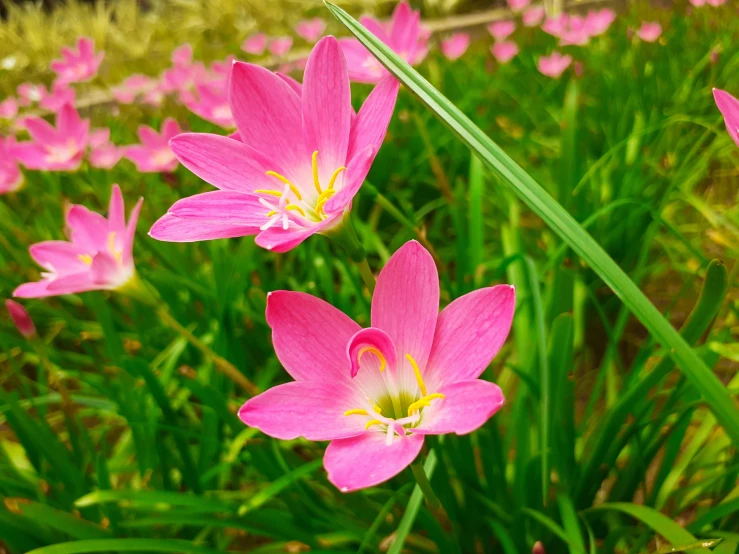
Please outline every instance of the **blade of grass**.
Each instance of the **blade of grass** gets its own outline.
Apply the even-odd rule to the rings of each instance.
[[[161,552],[166,552],[196,554],[223,554],[223,551],[197,545],[187,540],[135,538],[136,539],[108,539],[76,541],[63,543],[36,549],[26,554],[77,554],[120,551]]]

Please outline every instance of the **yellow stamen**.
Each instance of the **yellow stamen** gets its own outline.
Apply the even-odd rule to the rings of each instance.
[[[321,215],[323,208],[325,204],[336,192],[335,190],[331,189],[323,192],[321,194],[317,200],[316,209],[316,214]]]
[[[268,212],[266,217],[268,217],[268,218],[278,214],[279,212],[275,210],[272,210]]]
[[[376,425],[381,425],[382,423],[382,422],[376,419],[375,419],[368,421],[365,427],[365,429],[369,429],[371,426]]]
[[[343,166],[338,168],[337,168],[333,173],[329,181],[328,190],[332,190],[334,186],[336,180],[339,174],[347,168]]]
[[[276,190],[268,189],[258,189],[253,192],[258,193],[266,194],[278,197],[282,197],[282,192]]]
[[[380,415],[382,415],[382,411],[380,407],[376,405],[373,405],[373,408],[376,413]]]
[[[445,395],[441,393],[433,393],[419,399],[419,400],[411,404],[408,408],[408,415],[411,416],[413,411],[419,410],[424,407],[430,406],[431,400],[436,399],[444,399]]]
[[[406,354],[406,357],[412,366],[419,388],[422,396],[426,397],[427,391],[425,384],[423,380],[418,366],[415,360],[410,354]]]
[[[369,415],[369,413],[364,409],[352,409],[344,412],[344,416],[357,415]]]
[[[358,363],[361,362],[362,355],[368,352],[375,354],[380,361],[381,365],[380,372],[384,371],[386,367],[386,360],[382,353],[377,349],[373,347],[364,347],[360,349],[360,350],[357,356]]]
[[[319,195],[323,192],[322,191],[320,184],[318,170],[318,166],[317,161],[318,151],[315,151],[312,155],[312,169],[313,175],[314,185]]]
[[[78,259],[84,263],[89,266],[91,266],[93,261],[91,256],[87,254],[80,254],[82,255],[78,255]]]
[[[290,204],[288,205],[287,205],[285,209],[288,210],[293,210],[298,211],[303,217],[307,217],[303,209],[296,205]]]
[[[276,178],[285,184],[288,185],[297,198],[298,200],[302,200],[302,196],[296,186],[291,183],[287,178],[276,172],[272,171],[267,171],[265,175],[271,176]]]
[[[123,254],[115,249],[115,238],[116,232],[110,232],[109,239],[108,248],[110,252],[116,259],[119,263]]]

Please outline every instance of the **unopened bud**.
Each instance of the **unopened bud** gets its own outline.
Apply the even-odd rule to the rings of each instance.
[[[7,299],[5,304],[10,316],[20,333],[27,339],[36,335],[36,328],[26,309],[20,304],[12,300]]]
[[[534,545],[532,550],[532,554],[546,554],[543,544],[541,541],[537,541]]]

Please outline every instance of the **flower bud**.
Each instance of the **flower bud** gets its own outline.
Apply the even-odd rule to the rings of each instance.
[[[6,307],[15,325],[20,333],[27,339],[36,335],[36,328],[31,318],[25,308],[20,304],[12,300],[7,299],[5,302]]]

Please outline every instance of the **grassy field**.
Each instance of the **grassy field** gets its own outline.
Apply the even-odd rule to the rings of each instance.
[[[28,253],[30,244],[64,238],[64,214],[72,203],[106,214],[112,184],[119,183],[129,212],[138,197],[145,198],[133,248],[138,274],[159,293],[155,306],[106,290],[22,302],[38,328],[38,337],[27,339],[0,313],[0,552],[45,554],[89,552],[383,552],[528,554],[539,540],[547,553],[739,552],[739,458],[737,452],[739,361],[737,274],[739,153],[710,94],[713,87],[739,94],[739,21],[736,3],[696,8],[682,1],[667,9],[640,2],[617,7],[618,16],[607,32],[580,46],[557,46],[557,38],[519,22],[511,38],[521,50],[509,63],[498,63],[489,51],[494,41],[482,23],[467,29],[464,14],[481,13],[491,21],[507,16],[484,2],[414,2],[432,30],[430,53],[416,69],[569,212],[680,333],[700,365],[659,336],[622,281],[610,279],[599,254],[535,206],[542,195],[521,199],[524,184],[502,157],[477,155],[408,89],[402,86],[387,137],[353,205],[352,222],[375,275],[400,246],[414,238],[430,249],[439,270],[442,306],[476,289],[506,282],[517,287],[512,334],[482,377],[500,385],[507,405],[472,435],[429,437],[420,458],[442,507],[427,501],[409,470],[376,487],[344,495],[328,481],[322,465],[325,442],[273,439],[240,421],[236,413],[250,393],[227,375],[232,366],[260,391],[290,380],[275,355],[265,313],[268,292],[282,288],[317,295],[368,327],[371,296],[359,269],[335,243],[318,234],[284,255],[260,249],[251,237],[180,244],[155,241],[147,232],[175,201],[212,188],[180,164],[173,172],[142,173],[126,158],[111,169],[94,168],[86,161],[74,172],[24,170],[24,188],[0,197],[0,298],[10,298],[17,285],[38,279],[38,269]],[[307,55],[312,45],[298,37],[285,59],[244,54],[239,45],[251,34],[288,35],[301,17],[322,17],[330,35],[350,35],[320,2],[162,0],[141,8],[132,0],[93,6],[71,3],[49,12],[32,5],[10,7],[8,20],[0,22],[0,102],[24,82],[52,84],[51,60],[80,36],[91,36],[106,54],[95,80],[75,86],[77,107],[95,128],[109,127],[115,145],[135,144],[137,127],[175,118],[185,131],[227,133],[168,96],[158,105],[115,102],[110,90],[135,72],[155,76],[169,67],[172,50],[189,41],[196,59],[209,64],[231,55],[275,69]],[[573,56],[573,64],[557,79],[538,72],[536,61],[556,50]],[[471,47],[453,62],[440,53],[439,41],[458,30],[471,32]],[[26,140],[20,116],[49,112],[32,106],[0,122],[0,133]],[[340,5],[356,16],[368,10],[387,18],[395,3],[346,2]],[[656,43],[643,41],[634,33],[646,21],[660,22],[663,31]],[[373,87],[352,83],[353,106],[358,109]],[[709,387],[699,370],[710,368],[721,394]]]

